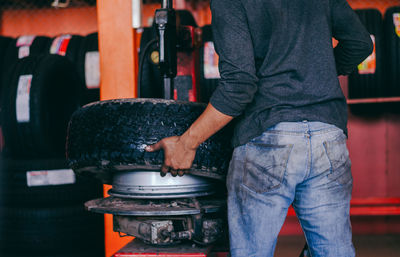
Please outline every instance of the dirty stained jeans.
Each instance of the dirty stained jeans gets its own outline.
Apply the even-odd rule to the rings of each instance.
[[[231,257],[250,257],[273,256],[278,234],[284,222],[289,206],[293,205],[309,245],[311,256],[316,257],[350,257],[355,256],[353,244],[349,214],[352,185],[351,165],[346,144],[346,137],[342,130],[332,125],[324,123],[303,121],[304,122],[282,122],[270,128],[260,136],[255,138],[245,145],[235,148],[227,177],[228,199],[228,216],[230,235]]]

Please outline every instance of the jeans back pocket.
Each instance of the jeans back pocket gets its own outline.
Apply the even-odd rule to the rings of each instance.
[[[245,169],[243,177],[243,185],[249,189],[257,193],[265,193],[279,187],[283,180],[290,153],[293,145],[273,145],[257,143],[248,143],[246,147]]]
[[[345,185],[352,182],[351,166],[351,162],[350,160],[345,137],[337,140],[331,141],[326,141],[323,143],[326,153],[331,165],[331,170],[329,174],[328,173],[328,178],[333,181],[337,181],[341,185]]]

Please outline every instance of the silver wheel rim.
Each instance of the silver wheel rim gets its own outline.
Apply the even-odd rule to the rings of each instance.
[[[214,185],[213,180],[206,178],[187,174],[181,177],[177,176],[173,177],[169,172],[165,177],[161,177],[159,172],[151,171],[121,171],[115,173],[113,177],[112,189],[109,192],[110,195],[123,198],[144,199],[162,199],[179,198],[196,197],[209,195],[214,193]]]

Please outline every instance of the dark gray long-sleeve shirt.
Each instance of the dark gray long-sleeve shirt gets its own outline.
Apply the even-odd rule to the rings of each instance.
[[[269,127],[284,121],[319,121],[335,125],[347,132],[347,109],[346,102],[338,81],[338,75],[348,74],[372,52],[373,45],[369,34],[360,22],[357,16],[345,0],[211,0],[213,38],[219,58],[219,66],[221,77],[219,85],[209,101],[216,109],[225,114],[236,117],[236,126],[233,141],[234,146],[245,144],[252,138],[260,135]],[[332,48],[332,36],[340,42],[336,48]]]

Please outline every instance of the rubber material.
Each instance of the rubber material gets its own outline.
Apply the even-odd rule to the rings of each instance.
[[[375,73],[365,74],[360,74],[357,70],[353,73],[349,75],[349,98],[365,98],[380,97],[385,95],[385,93],[382,85],[383,79],[383,30],[382,32],[383,25],[382,16],[379,10],[375,9],[364,9],[360,10],[355,10],[361,21],[365,26],[369,33],[375,37],[376,66]]]
[[[89,52],[99,52],[98,41],[98,33],[96,32],[88,35],[81,40],[80,48],[76,64],[77,65],[78,73],[80,81],[84,87],[84,96],[82,99],[82,105],[92,102],[100,100],[100,88],[94,88],[88,89],[86,85],[85,72],[86,54]]]
[[[14,161],[2,160],[3,167],[0,171],[0,179],[1,195],[0,206],[17,207],[21,206],[28,207],[49,207],[62,206],[76,204],[82,204],[90,199],[97,198],[102,196],[102,184],[95,180],[86,177],[78,176],[75,177],[76,181],[72,184],[37,186],[28,186],[27,172],[34,171],[47,171],[60,172],[54,170],[69,169],[65,160],[46,160],[24,161]]]
[[[80,170],[84,173],[108,173],[117,170],[117,166],[125,166],[131,170],[159,170],[163,162],[164,155],[162,151],[151,153],[144,151],[145,146],[155,143],[165,137],[183,134],[202,112],[206,106],[200,103],[178,102],[169,100],[153,99],[121,99],[92,103],[74,113],[68,128],[67,147],[67,158],[70,166],[76,171]],[[231,133],[230,127],[226,127],[218,133],[202,144],[198,148],[191,172],[195,175],[224,179],[230,161],[232,150],[230,143]],[[111,183],[110,177],[102,179],[104,183]]]
[[[4,37],[0,36],[0,102],[1,102],[1,98],[3,85],[2,80],[4,67],[8,64],[4,64],[4,56],[6,55],[8,47],[13,41],[13,39],[8,37]],[[2,123],[0,118],[0,155],[3,150],[4,146],[4,141],[2,129]],[[1,115],[1,111],[2,111],[0,107],[0,117]]]
[[[69,206],[58,208],[37,208],[33,209],[20,207],[21,208],[5,208],[0,206],[0,256],[6,256],[10,253],[13,255],[29,254],[29,256],[43,256],[50,255],[79,253],[94,249],[95,252],[104,248],[103,216],[95,215],[85,211],[83,205],[78,206]]]
[[[0,76],[1,76],[3,69],[4,62],[5,56],[10,45],[11,44],[15,41],[12,38],[8,37],[6,37],[0,36]]]
[[[84,38],[83,36],[77,35],[71,35],[71,37],[67,46],[65,55],[73,64],[77,63],[79,57],[81,45]],[[50,47],[52,46],[53,42],[57,39],[57,37],[53,37],[51,42],[49,46]],[[48,54],[49,53],[51,53],[49,48]],[[64,35],[59,35],[62,36]]]
[[[79,83],[74,67],[67,58],[56,55],[44,55],[24,58],[18,61],[11,69],[10,75],[4,78],[4,83],[9,86],[4,89],[1,104],[3,121],[8,121],[3,126],[4,137],[10,151],[9,158],[28,158],[32,157],[39,158],[63,158],[65,154],[65,141],[67,125],[71,115],[79,106],[81,93],[79,90]],[[17,92],[19,81],[21,75],[32,75],[32,79],[29,94],[29,122],[17,122],[16,107]]]
[[[36,36],[31,45],[29,48],[29,56],[33,56],[45,54],[47,53],[47,49],[49,49],[51,43],[51,39],[50,37],[40,36]],[[3,74],[9,74],[10,70],[9,69],[15,62],[19,60],[18,53],[19,55],[19,47],[16,46],[18,39],[17,37],[12,43],[8,45],[7,52],[5,56],[4,57],[4,62],[7,68],[3,70]]]
[[[8,48],[11,43],[15,41],[13,39],[8,37],[4,37],[0,36],[0,97],[1,97],[2,85],[2,79],[1,79],[4,75],[3,74],[3,68],[10,64],[9,63],[5,63],[4,60],[7,53]]]
[[[392,96],[400,96],[400,33],[396,34],[396,28],[394,22],[394,14],[400,15],[400,6],[387,9],[384,20],[385,47],[386,52],[385,53],[385,76],[386,80],[384,84],[387,85],[387,95]]]

